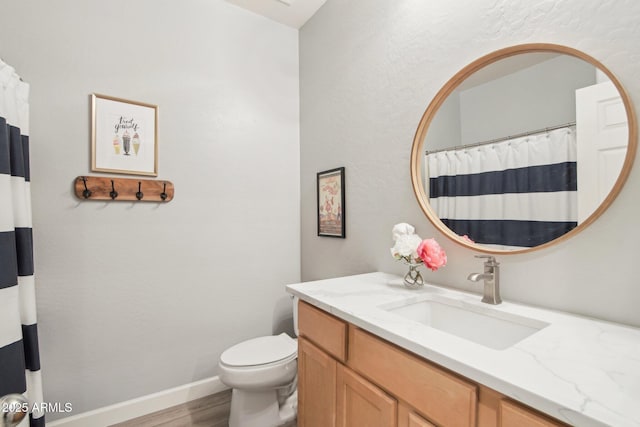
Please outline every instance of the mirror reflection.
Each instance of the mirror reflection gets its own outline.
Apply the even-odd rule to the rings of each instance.
[[[418,165],[424,202],[429,206],[425,211],[462,241],[492,251],[519,251],[544,245],[565,235],[589,220],[614,188],[624,167],[629,143],[628,115],[621,95],[607,72],[580,58],[560,52],[530,52],[506,57],[476,71],[449,93],[432,117],[424,116],[430,125],[416,136],[422,138]]]

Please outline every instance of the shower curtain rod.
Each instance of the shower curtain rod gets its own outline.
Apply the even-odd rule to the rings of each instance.
[[[453,151],[470,148],[505,141],[511,139],[523,137],[547,132],[567,127],[576,126],[576,121],[568,123],[526,132],[518,134],[508,136],[480,142],[463,145],[452,148],[445,148],[434,150],[426,150],[424,155],[427,155],[445,151]]]

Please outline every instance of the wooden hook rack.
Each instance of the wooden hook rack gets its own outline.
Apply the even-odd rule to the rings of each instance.
[[[86,176],[79,176],[75,179],[74,186],[74,192],[77,197],[83,200],[99,200],[155,202],[168,202],[172,200],[174,196],[174,185],[170,181],[160,180],[108,177]]]

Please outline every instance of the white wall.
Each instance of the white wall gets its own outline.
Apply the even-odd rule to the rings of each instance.
[[[300,279],[298,32],[222,1],[200,0],[173,1],[143,0],[134,1],[64,0],[53,2],[25,0],[3,2],[0,18],[0,55],[31,84],[31,140],[33,211],[40,343],[45,399],[51,402],[72,402],[75,414],[216,375],[218,354],[235,342],[290,327],[291,305],[283,286]],[[167,204],[81,202],[71,194],[74,177],[90,173],[89,93],[100,93],[159,105],[159,179],[171,180],[176,186],[175,200]]]
[[[404,273],[404,267],[391,259],[391,226],[402,221],[412,223],[423,237],[435,236],[449,253],[449,265],[435,273],[426,274],[430,281],[480,292],[480,285],[466,282],[468,273],[480,270],[482,262],[473,258],[474,253],[451,242],[436,231],[419,208],[411,188],[409,162],[412,140],[418,123],[429,102],[446,81],[468,63],[495,50],[517,44],[535,42],[557,43],[577,48],[598,59],[622,80],[639,111],[640,93],[640,25],[640,2],[585,0],[514,1],[510,0],[407,1],[329,0],[300,32],[301,126],[302,270],[304,280],[374,271]],[[636,164],[623,191],[601,218],[576,237],[553,247],[531,253],[498,257],[502,267],[502,291],[504,299],[560,309],[640,326],[640,287],[637,280],[637,243],[640,239],[640,166]],[[346,166],[346,240],[316,237],[315,172],[338,166]]]

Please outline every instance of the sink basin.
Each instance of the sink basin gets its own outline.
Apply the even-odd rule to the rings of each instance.
[[[385,310],[408,319],[490,348],[500,350],[508,348],[544,328],[550,324],[541,321],[493,309],[489,306],[478,306],[451,299],[434,297],[417,302],[413,301],[401,303],[395,303],[379,307]]]

